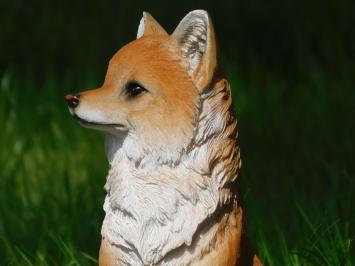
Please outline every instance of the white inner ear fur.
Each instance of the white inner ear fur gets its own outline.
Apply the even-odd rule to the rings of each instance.
[[[187,14],[184,18],[180,23],[174,32],[173,35],[178,42],[181,46],[181,51],[184,58],[186,58],[188,65],[188,69],[190,76],[199,65],[202,57],[206,50],[207,44],[208,21],[209,21],[207,12],[202,10],[191,11],[188,15]]]
[[[144,34],[145,28],[145,21],[144,16],[143,16],[140,21],[137,33],[137,37],[136,37],[137,39],[141,38]]]

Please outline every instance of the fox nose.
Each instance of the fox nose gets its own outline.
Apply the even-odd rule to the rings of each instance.
[[[74,109],[75,108],[79,105],[80,101],[80,94],[68,94],[70,95],[66,95],[65,98],[67,102],[69,107]]]

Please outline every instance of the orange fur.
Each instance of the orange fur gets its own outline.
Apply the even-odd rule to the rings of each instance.
[[[148,35],[132,42],[123,47],[111,60],[108,69],[103,86],[98,89],[84,92],[81,95],[83,102],[90,107],[105,112],[115,121],[125,120],[127,116],[134,122],[134,126],[140,126],[146,133],[153,132],[159,125],[166,125],[160,135],[162,143],[172,136],[180,138],[179,134],[192,133],[195,110],[198,99],[198,93],[192,81],[188,76],[180,59],[174,55],[178,48],[174,42],[170,40],[170,37],[158,35]],[[150,89],[149,97],[143,97],[136,102],[128,101],[120,95],[125,84],[131,80],[136,81]],[[186,121],[184,127],[177,131],[175,121],[177,120]],[[147,141],[156,138],[156,136],[146,136]]]

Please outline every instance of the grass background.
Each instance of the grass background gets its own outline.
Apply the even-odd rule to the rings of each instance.
[[[188,10],[204,7],[211,12],[220,41],[222,65],[232,85],[239,126],[243,164],[241,184],[246,206],[249,235],[265,265],[355,265],[355,207],[355,123],[354,119],[355,85],[355,46],[353,4],[349,1],[272,1],[267,3],[259,1],[197,1],[196,5],[185,1],[169,4],[158,1],[151,3],[106,1],[100,4],[90,0],[85,3],[78,1],[56,3],[35,1],[26,3],[19,1],[1,3],[0,58],[0,148],[0,265],[95,265],[97,261],[101,225],[104,215],[102,208],[104,196],[103,187],[108,166],[104,153],[103,138],[100,134],[80,127],[70,116],[63,97],[67,93],[100,86],[108,60],[121,45],[133,39],[142,10],[148,10],[170,31]]]

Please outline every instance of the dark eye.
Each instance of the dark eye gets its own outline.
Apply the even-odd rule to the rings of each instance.
[[[146,89],[142,86],[134,82],[130,82],[126,87],[126,93],[128,97],[128,98],[132,98],[136,97],[146,91]]]

